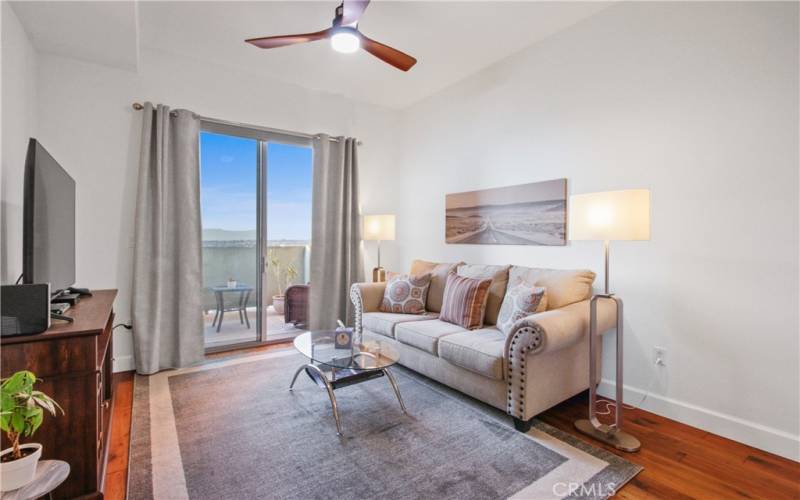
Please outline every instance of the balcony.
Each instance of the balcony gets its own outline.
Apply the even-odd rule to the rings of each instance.
[[[260,275],[257,242],[253,239],[240,240],[203,240],[203,302],[205,346],[210,348],[259,340],[257,328],[258,308],[257,288]],[[307,242],[270,242],[267,248],[268,254],[279,261],[284,270],[281,279],[289,285],[307,283],[309,276],[309,263],[310,247]],[[266,316],[264,340],[276,340],[292,338],[305,330],[304,325],[286,324],[280,304],[273,304],[273,297],[282,293],[273,273],[268,273],[263,303],[266,308]],[[285,270],[290,264],[296,271],[296,278],[286,280]]]

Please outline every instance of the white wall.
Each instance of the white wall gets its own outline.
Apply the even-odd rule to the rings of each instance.
[[[401,167],[380,187],[398,218],[398,241],[386,245],[387,268],[406,269],[413,258],[565,268],[588,267],[598,271],[598,285],[602,280],[602,243],[579,242],[563,247],[444,245],[444,202],[446,193],[566,177],[571,194],[636,187],[652,189],[652,240],[612,243],[611,286],[625,301],[625,378],[628,402],[636,403],[652,383],[652,392],[643,407],[693,425],[797,459],[800,397],[798,341],[798,3],[620,3],[404,111]],[[604,377],[614,381],[612,334],[606,341]],[[657,370],[652,363],[653,346],[667,348],[667,366]]]
[[[138,73],[120,70],[56,56],[41,54],[38,68],[39,92],[38,109],[39,139],[77,181],[77,256],[76,285],[94,288],[119,288],[119,296],[116,303],[117,322],[129,322],[133,231],[141,114],[131,109],[131,102],[148,100],[188,109],[205,116],[240,122],[312,133],[325,132],[337,135],[353,135],[363,140],[360,156],[362,182],[366,185],[378,184],[379,169],[393,162],[395,114],[377,107],[357,104],[342,98],[271,81],[246,73],[149,50],[142,50]],[[128,332],[118,328],[115,338],[115,370],[133,369],[132,340]],[[366,211],[375,201],[367,191],[362,199]]]
[[[28,140],[36,132],[36,69],[37,55],[15,13],[7,2],[2,2],[2,28],[2,52],[0,63],[2,74],[2,137],[0,144],[2,163],[0,170],[0,239],[3,243],[0,249],[0,280],[3,284],[14,283],[22,271],[22,209],[24,165]]]

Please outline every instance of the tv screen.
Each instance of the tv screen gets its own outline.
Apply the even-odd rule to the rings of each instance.
[[[50,283],[51,293],[56,293],[74,284],[75,278],[75,182],[70,176],[36,139],[29,139],[24,175],[23,228],[23,283]]]

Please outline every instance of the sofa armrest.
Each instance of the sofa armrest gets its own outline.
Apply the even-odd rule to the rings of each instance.
[[[535,362],[535,357],[570,347],[587,339],[590,316],[590,300],[585,300],[565,307],[531,315],[521,319],[516,322],[507,338],[504,350],[509,391],[508,396],[508,413],[520,419],[524,413],[524,394],[527,383],[525,363]],[[597,304],[598,330],[601,334],[616,325],[616,307],[611,299],[600,299]]]
[[[362,315],[366,312],[373,312],[378,311],[382,302],[386,285],[384,281],[374,283],[355,283],[351,286],[350,295],[350,299],[354,306],[354,323],[355,331],[360,334],[362,330]]]

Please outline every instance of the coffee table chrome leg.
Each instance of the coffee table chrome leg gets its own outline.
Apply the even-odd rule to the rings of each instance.
[[[342,434],[341,423],[336,400],[332,386],[325,379],[326,383],[326,387],[332,407],[332,410],[334,415],[337,431],[337,435],[341,436]]]
[[[404,413],[407,413],[407,411],[403,401],[400,393],[399,388],[393,376],[388,369],[383,369],[382,371],[388,379],[394,391],[399,403],[401,408]]]
[[[301,372],[305,370],[305,368],[309,365],[303,365],[298,368],[293,377],[289,387],[289,391],[292,391],[297,378]]]
[[[304,370],[309,369],[317,373],[324,384],[330,400],[337,430],[337,435],[341,436],[342,434],[341,423],[336,400],[333,388],[324,372],[318,367],[312,364],[305,364],[298,369],[295,374],[290,385],[290,389],[291,391],[298,375]]]
[[[329,396],[335,420],[337,431],[337,435],[342,435],[341,424],[336,400],[333,388],[324,372],[317,366],[309,364],[305,366],[305,367],[317,372],[321,379],[324,383]]]

